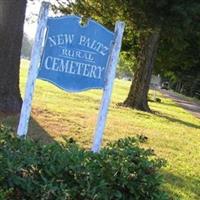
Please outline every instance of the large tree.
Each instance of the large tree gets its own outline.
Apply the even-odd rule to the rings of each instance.
[[[111,27],[116,20],[120,19],[126,21],[126,28],[124,36],[124,40],[123,49],[129,52],[131,56],[136,59],[136,70],[134,74],[134,78],[130,88],[128,96],[124,102],[124,105],[144,111],[151,111],[148,105],[147,98],[151,76],[156,57],[160,39],[165,35],[166,36],[171,32],[178,34],[180,30],[184,31],[189,28],[192,18],[199,12],[199,4],[198,0],[192,0],[188,2],[188,0],[135,0],[104,0],[100,1],[96,0],[75,0],[77,1],[68,0],[68,7],[62,4],[63,0],[60,0],[60,10],[65,13],[73,13],[85,16],[86,17],[91,17],[99,21],[108,27]]]
[[[26,5],[27,1],[25,0],[0,0],[0,112],[9,113],[18,113],[21,107],[22,101],[19,88],[19,74],[20,56],[21,48],[23,33],[23,27],[25,16]]]
[[[200,10],[200,2],[197,0],[192,0],[189,2],[186,0],[146,0],[142,1],[138,0],[124,0],[121,4],[123,8],[123,15],[127,17],[124,18],[131,20],[135,25],[136,29],[140,35],[140,39],[139,43],[140,47],[140,50],[137,57],[137,68],[135,72],[133,81],[127,98],[124,102],[124,106],[131,106],[131,107],[145,111],[150,111],[147,100],[147,96],[150,84],[151,76],[156,58],[159,58],[159,54],[157,57],[158,50],[160,47],[159,42],[164,40],[170,40],[175,42],[176,39],[184,43],[185,36],[183,33],[187,32],[193,25],[193,20],[198,14]],[[166,52],[166,49],[160,49],[163,50]],[[167,59],[165,55],[164,59]]]

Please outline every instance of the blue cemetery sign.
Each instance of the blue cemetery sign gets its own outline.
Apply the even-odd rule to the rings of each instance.
[[[67,91],[77,92],[80,91],[95,88],[104,88],[105,84],[105,77],[107,69],[107,65],[114,34],[105,28],[101,25],[90,19],[87,24],[83,26],[80,24],[81,18],[77,16],[63,16],[65,17],[53,18],[48,18],[47,23],[47,32],[43,55],[42,60],[39,71],[38,78],[51,82],[61,88]]]
[[[83,26],[80,23],[81,19],[77,16],[67,16],[56,18],[48,18],[48,13],[50,4],[46,2],[42,2],[38,21],[38,25],[33,46],[26,87],[17,133],[18,137],[22,138],[26,137],[28,129],[28,123],[31,112],[31,107],[35,83],[37,77],[50,82],[67,91],[76,92],[94,88],[102,88],[103,92],[98,119],[95,131],[92,149],[93,152],[98,152],[100,148],[108,110],[110,100],[112,92],[113,81],[114,81],[117,62],[121,46],[124,24],[123,22],[116,22],[114,34],[93,20],[88,21],[87,25]]]

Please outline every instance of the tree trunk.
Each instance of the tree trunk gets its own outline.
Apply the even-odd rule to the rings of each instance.
[[[140,110],[150,112],[150,109],[148,105],[148,99],[147,101],[148,94],[151,78],[152,70],[153,68],[158,46],[160,33],[159,31],[155,31],[150,33],[144,37],[143,41],[141,44],[141,50],[139,56],[138,65],[135,73],[134,74],[134,78],[131,85],[127,99],[124,101],[124,105],[128,107],[131,107]]]
[[[26,0],[0,0],[0,112],[7,113],[16,113],[20,112],[22,101],[19,88],[19,72],[20,58],[21,48],[23,33],[23,27],[25,16],[26,4]]]

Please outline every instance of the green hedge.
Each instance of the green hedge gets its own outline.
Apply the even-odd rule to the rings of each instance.
[[[159,188],[163,180],[158,170],[165,164],[165,161],[156,158],[152,150],[148,149],[146,150],[138,146],[140,141],[145,137],[135,138],[131,138],[121,139],[104,147],[97,155],[78,146],[73,140],[69,140],[64,144],[53,144],[45,145],[28,140],[24,141],[18,139],[12,135],[11,131],[7,128],[1,126],[0,131],[0,199],[7,199],[12,200],[16,199],[39,200],[39,199],[46,200],[111,200],[163,200],[168,199],[167,194]]]

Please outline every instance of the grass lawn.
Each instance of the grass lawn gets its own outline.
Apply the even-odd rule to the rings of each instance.
[[[116,80],[112,97],[112,102],[109,111],[103,142],[104,144],[109,141],[128,136],[134,136],[138,134],[142,134],[148,137],[148,141],[145,147],[153,148],[158,156],[167,160],[168,164],[162,171],[165,177],[166,183],[162,186],[169,192],[173,199],[190,200],[200,200],[200,119],[195,118],[191,114],[179,107],[169,99],[165,98],[159,94],[156,95],[163,101],[161,103],[151,102],[149,103],[152,110],[156,113],[152,114],[117,106],[117,103],[121,102],[126,98],[129,88],[130,82],[126,81]],[[103,92],[96,90],[78,93],[67,93],[48,83],[40,80],[37,80],[32,109],[32,115],[29,127],[29,136],[46,142],[62,140],[62,136],[73,137],[83,146],[87,148],[91,147],[95,125],[101,98]],[[25,86],[28,62],[22,59],[21,68],[21,81],[20,85],[22,94]],[[6,124],[15,128],[18,120],[18,116],[14,117],[5,117],[1,119],[2,123]]]

